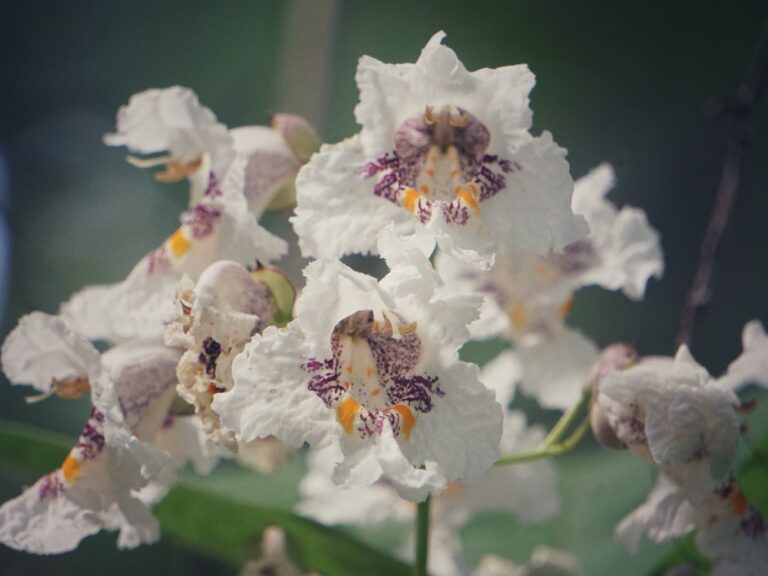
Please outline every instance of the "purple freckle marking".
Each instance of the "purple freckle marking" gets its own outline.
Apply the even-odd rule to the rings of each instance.
[[[211,198],[221,197],[223,193],[220,188],[218,179],[213,171],[209,172],[209,177],[208,184],[203,194],[203,196]]]
[[[171,262],[168,256],[165,246],[162,245],[152,251],[147,256],[147,273],[151,274],[168,270],[171,266]]]
[[[77,450],[82,461],[92,460],[103,451],[105,446],[104,429],[104,414],[95,408],[92,408],[90,417],[82,431],[75,446],[74,450]]]
[[[212,233],[216,220],[221,216],[221,212],[217,209],[202,202],[195,205],[190,211],[186,212],[183,218],[182,223],[190,228],[194,238],[199,239],[206,237]]]
[[[404,190],[411,188],[418,190],[426,169],[430,164],[427,159],[436,148],[443,154],[448,154],[449,149],[456,153],[463,183],[476,185],[478,203],[493,197],[506,187],[505,175],[521,171],[522,167],[518,162],[485,153],[490,144],[491,136],[485,125],[467,110],[458,109],[458,113],[463,122],[446,124],[446,118],[453,117],[453,113],[431,111],[432,116],[420,115],[407,119],[396,131],[394,137],[394,150],[365,165],[360,173],[364,179],[378,177],[373,189],[373,194],[401,206]],[[414,215],[425,225],[431,219],[435,202],[448,223],[461,226],[469,221],[471,214],[467,207],[457,203],[451,198],[420,198]],[[434,173],[427,171],[429,178],[434,178]],[[444,194],[453,194],[443,190]]]
[[[357,432],[363,438],[382,434],[387,421],[396,437],[401,431],[400,414],[390,409],[398,404],[404,404],[415,412],[426,413],[432,410],[434,397],[444,396],[437,377],[416,372],[423,352],[421,341],[415,331],[396,339],[388,332],[374,331],[373,326],[373,314],[369,311],[361,311],[346,318],[337,325],[331,338],[332,357],[324,360],[312,358],[301,364],[301,368],[311,376],[307,388],[319,396],[330,410],[351,395],[360,405]],[[375,383],[352,381],[349,390],[343,386],[341,372],[342,335],[359,341],[363,338],[370,349],[378,379]],[[365,391],[370,385],[381,389],[386,399],[386,408],[374,408],[367,403]],[[346,375],[349,379],[355,376]]]
[[[212,378],[215,378],[217,360],[221,352],[221,345],[217,341],[210,337],[207,337],[202,344],[202,351],[198,357],[198,362],[204,365],[206,374]]]
[[[57,470],[48,474],[42,478],[38,487],[38,499],[41,501],[47,499],[56,499],[65,489],[65,485],[60,476],[61,472]]]
[[[88,420],[70,453],[75,453],[77,459],[83,463],[94,459],[104,451],[106,444],[104,434],[104,414],[93,406]],[[42,478],[38,487],[38,498],[42,500],[57,497],[66,490],[66,485],[62,476],[61,470],[55,470]]]

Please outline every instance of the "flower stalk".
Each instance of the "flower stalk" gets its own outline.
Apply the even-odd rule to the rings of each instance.
[[[588,407],[592,391],[588,388],[584,388],[580,400],[563,414],[539,447],[529,451],[504,456],[496,462],[496,466],[528,462],[560,455],[568,452],[574,448],[581,440],[589,427]],[[582,420],[567,438],[567,433],[582,414]]]
[[[427,576],[430,518],[430,496],[418,503],[416,517],[416,550],[415,561],[412,572],[414,576]]]

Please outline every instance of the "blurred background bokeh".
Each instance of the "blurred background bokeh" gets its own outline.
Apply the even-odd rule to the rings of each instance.
[[[707,103],[735,90],[752,56],[768,7],[764,0],[697,2],[428,1],[232,0],[225,2],[182,0],[85,1],[87,0],[3,2],[0,18],[0,313],[4,336],[22,315],[38,309],[52,314],[69,295],[86,284],[120,281],[140,258],[174,229],[187,198],[184,185],[165,186],[124,162],[125,150],[104,147],[101,136],[113,129],[115,112],[132,94],[151,87],[190,86],[228,127],[267,123],[273,111],[307,114],[325,141],[335,142],[356,132],[353,109],[358,97],[354,79],[357,57],[366,53],[387,62],[413,62],[432,33],[441,29],[468,69],[526,62],[538,78],[532,97],[535,133],[548,129],[567,151],[575,179],[603,161],[613,164],[619,181],[610,199],[642,208],[661,235],[666,261],[664,279],[650,284],[645,301],[633,304],[620,294],[589,288],[579,293],[569,321],[603,345],[619,340],[633,342],[642,354],[671,354],[679,311],[692,274],[722,168],[727,126],[708,120]],[[470,561],[490,550],[523,561],[537,542],[575,552],[586,574],[609,574],[618,564],[625,575],[649,574],[671,546],[643,545],[640,555],[631,556],[611,540],[611,527],[645,497],[654,477],[650,468],[626,454],[607,454],[590,442],[561,461],[562,516],[529,528],[498,514],[484,514],[464,531]],[[693,354],[716,375],[741,351],[740,330],[750,318],[768,319],[768,262],[765,235],[768,222],[768,105],[762,102],[754,121],[754,140],[731,221],[718,254],[711,303],[699,317],[693,340]],[[235,574],[237,568],[168,537],[155,546],[128,552],[116,551],[112,533],[88,539],[78,551],[61,557],[39,558],[0,549],[1,575],[62,573]],[[304,466],[297,459],[276,477],[249,477],[232,465],[207,480],[187,480],[235,498],[288,508],[296,498],[295,484]],[[0,417],[74,435],[84,420],[88,401],[24,403],[24,391],[1,383]],[[10,462],[0,462],[0,496],[6,501],[34,478],[20,477]],[[398,541],[397,534],[382,532],[366,536],[382,548]],[[266,218],[267,226],[284,234],[288,228],[285,214]],[[483,360],[490,352],[475,346],[470,353]],[[291,266],[299,263],[294,245]],[[755,418],[766,421],[765,407]]]

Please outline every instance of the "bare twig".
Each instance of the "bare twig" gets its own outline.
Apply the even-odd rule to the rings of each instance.
[[[698,309],[708,303],[711,290],[710,286],[716,253],[723,233],[729,221],[739,184],[741,166],[751,146],[752,124],[755,106],[761,95],[765,85],[768,72],[768,19],[763,26],[754,57],[734,95],[722,102],[712,110],[713,115],[724,118],[730,122],[730,135],[726,144],[726,150],[721,177],[709,224],[702,241],[697,267],[693,282],[686,297],[679,321],[676,346],[690,342]]]

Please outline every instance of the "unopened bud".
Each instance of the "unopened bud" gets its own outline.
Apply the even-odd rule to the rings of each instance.
[[[600,382],[609,374],[618,370],[623,370],[633,365],[637,362],[637,354],[634,348],[630,345],[622,343],[616,343],[608,346],[603,349],[591,369],[588,381],[593,390],[593,399],[596,397]]]
[[[274,129],[280,132],[288,145],[297,158],[303,163],[307,162],[312,155],[319,150],[322,142],[311,124],[304,118],[298,115],[277,113],[272,116],[271,124]]]
[[[296,296],[296,291],[293,285],[284,272],[277,268],[264,266],[259,264],[256,268],[250,271],[252,277],[267,287],[270,291],[275,308],[270,323],[280,327],[284,326],[293,319],[293,308]]]
[[[622,343],[616,343],[604,348],[592,368],[588,380],[592,390],[592,395],[590,401],[590,423],[593,434],[597,441],[604,446],[613,449],[626,449],[626,445],[619,439],[609,421],[601,409],[598,400],[600,382],[609,374],[615,371],[625,369],[636,363],[637,355],[633,347]]]

